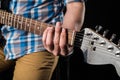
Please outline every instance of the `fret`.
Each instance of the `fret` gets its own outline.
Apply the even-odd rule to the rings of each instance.
[[[0,21],[2,24],[2,10],[0,13]]]
[[[19,16],[15,16],[17,17],[17,24],[16,28],[19,29]]]
[[[32,33],[34,33],[35,25],[36,21],[32,19],[30,28],[32,29],[30,29]]]
[[[6,24],[7,24],[8,14],[9,13],[5,12],[6,16],[5,14],[5,20],[6,18],[5,23]]]
[[[37,30],[40,30],[40,27],[39,26],[43,25],[39,22],[37,25]]]
[[[12,14],[8,13],[8,21],[7,25],[10,26],[11,22],[10,23],[11,18],[10,20],[11,16],[11,15]]]
[[[16,14],[14,21],[15,23],[15,27],[17,30],[17,21],[18,19]]]
[[[40,27],[39,29],[40,23],[41,22],[37,22],[36,25],[35,33],[38,34],[40,34],[40,29],[39,31]]]
[[[8,24],[6,25],[11,26],[9,25],[10,23],[10,13],[8,13]]]
[[[5,22],[7,25],[8,21],[8,14],[9,13],[5,12]]]
[[[3,20],[3,24],[5,24],[5,12],[3,12],[3,18],[4,16]]]
[[[1,22],[1,10],[0,12],[0,24]]]
[[[22,17],[18,15],[19,19],[18,21],[18,25],[19,29],[21,29],[22,21],[21,23]]]
[[[23,29],[23,25],[24,21],[23,23],[24,20],[23,19],[25,18],[21,17],[21,24],[20,29],[21,29],[25,30]]]
[[[1,22],[3,25],[3,11],[1,14]]]
[[[23,17],[22,29],[25,30],[26,30],[26,18]]]
[[[2,25],[4,22],[4,12],[2,12],[2,17],[1,15],[2,21]]]
[[[9,27],[9,14],[8,12],[7,20],[7,24]]]
[[[11,26],[12,26],[11,15],[9,12],[8,19],[8,25]]]
[[[29,32],[31,32],[31,29],[32,25],[31,27],[32,19],[29,19]]]
[[[1,16],[0,20],[2,24],[2,11],[0,13],[0,18]]]
[[[8,13],[6,11],[5,13],[5,23],[7,24],[8,17]]]
[[[1,10],[0,12],[0,24],[1,22]]]
[[[6,22],[8,26],[8,13],[6,13]]]
[[[13,26],[14,22],[13,19],[14,21],[14,14],[11,14],[11,20],[10,18],[11,21],[11,25],[9,26]]]
[[[0,21],[2,24],[2,11],[0,11]]]
[[[27,30],[27,18],[25,18],[25,30]]]
[[[42,25],[43,27],[43,23],[41,22],[39,27],[40,33],[41,36],[43,32]]]
[[[30,19],[27,19],[26,29],[29,33],[30,22]]]
[[[2,21],[2,25],[4,21],[4,19],[3,13],[5,12],[2,12],[2,13],[2,17],[1,15]]]
[[[13,26],[16,27],[16,15],[14,15],[14,21],[13,19],[14,23]]]
[[[34,27],[34,33],[36,33],[37,21],[36,19]]]
[[[9,13],[6,14],[7,20],[7,26],[9,22]]]

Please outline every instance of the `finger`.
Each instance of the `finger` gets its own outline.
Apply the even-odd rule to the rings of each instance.
[[[68,54],[66,55],[71,55],[73,52],[73,46],[69,45],[71,46],[68,45],[67,47],[68,51]]]
[[[43,33],[42,40],[44,46],[46,49],[46,41],[48,30],[48,28],[46,28]]]
[[[54,27],[49,27],[49,28],[46,40],[46,46],[48,51],[52,52],[52,51],[54,48],[53,42],[54,32]]]
[[[60,48],[61,50],[60,54],[64,56],[67,55],[68,52],[67,47],[67,38],[66,29],[64,28],[62,28],[62,31],[60,37]]]
[[[59,41],[60,37],[61,29],[61,23],[59,22],[57,22],[55,29],[55,34],[53,42],[54,40],[54,50],[53,54],[56,55],[58,55],[60,51],[59,44],[60,39]]]

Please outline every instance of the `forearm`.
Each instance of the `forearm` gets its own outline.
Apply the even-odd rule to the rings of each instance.
[[[62,24],[59,22],[56,23],[55,27],[47,27],[47,30],[46,28],[43,34],[43,38],[42,39],[44,47],[50,52],[54,54],[55,55],[60,55],[64,56],[69,54],[68,53],[72,51],[73,47],[74,46],[69,46],[68,43],[67,35],[66,30],[65,28],[70,29],[72,29],[78,31],[78,28],[80,31],[80,27],[81,29],[83,23],[85,10],[85,6],[84,3],[76,2],[70,2],[72,3],[68,3],[67,6],[67,10],[64,17],[63,24]],[[77,29],[74,28],[77,27]],[[63,26],[64,28],[62,28]]]
[[[64,18],[63,23],[63,27],[69,29],[76,30],[74,31],[79,31],[81,28],[83,24],[85,12],[85,4],[80,2],[72,2],[66,5],[68,6],[65,8],[67,8]]]

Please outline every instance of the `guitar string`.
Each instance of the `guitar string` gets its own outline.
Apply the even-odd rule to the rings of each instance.
[[[97,48],[97,51],[99,49],[102,52],[110,53],[113,54],[114,52],[111,51],[108,51],[106,47],[100,46],[99,44],[96,44],[97,47],[96,48]],[[82,47],[84,47],[84,46],[87,47],[87,46],[85,46],[85,45],[89,45],[89,42],[88,43],[84,43],[84,45]],[[90,48],[93,48],[94,46],[91,46]],[[99,48],[98,46],[100,46]],[[88,40],[89,41],[89,40]],[[97,42],[96,42],[97,43]],[[79,46],[80,47],[80,46]]]
[[[88,43],[93,42],[100,45],[100,43],[99,42],[88,38],[89,37],[84,37],[84,40],[89,41]],[[75,38],[74,43],[76,43],[76,45],[80,45],[81,43],[81,42],[77,40]],[[77,36],[76,36],[77,39],[79,39],[80,37],[83,38],[81,37],[83,36]],[[79,38],[78,38],[77,37],[79,37]],[[84,44],[85,44],[85,43],[84,42]],[[117,47],[117,46],[116,45],[116,47]]]
[[[84,36],[84,40],[89,41],[88,43],[92,42],[92,41],[94,41],[94,43],[96,43],[96,45],[98,45],[97,48],[101,48],[102,50],[105,50],[105,51],[107,52],[108,50],[106,51],[106,49],[108,49],[108,46],[101,46],[100,43],[98,41],[92,40],[92,39],[90,40],[88,37]],[[83,36],[76,35],[76,38],[75,41],[74,41],[76,44],[73,46],[80,47],[82,45],[82,42],[78,41],[78,40],[76,40],[77,39],[83,38]],[[86,43],[84,43],[84,46]],[[115,45],[116,47],[118,47]],[[111,53],[113,53],[112,51]],[[83,34],[80,34],[83,35]],[[107,48],[105,49],[105,48]],[[99,47],[100,46],[100,47]],[[118,50],[119,50],[119,49]]]
[[[84,34],[80,33],[79,32],[79,36],[77,32],[77,35],[76,34],[74,42],[76,45],[74,46],[78,45],[79,47],[81,42],[79,41],[81,37],[82,40]],[[84,40],[89,41],[93,41],[91,38],[91,40],[85,36],[84,35]],[[95,41],[94,42],[98,44],[100,44]]]
[[[109,51],[108,50],[106,46],[100,46],[100,44],[96,41],[93,42],[97,44],[94,46],[92,44],[90,48],[96,47],[97,49],[98,51],[98,49],[102,51],[100,52],[105,52],[109,54],[110,53],[113,55],[115,55],[115,52]],[[84,44],[82,47],[88,47],[84,45],[90,45],[89,42],[92,41],[94,40],[91,40],[86,37],[84,37],[84,40],[88,41],[88,44],[87,42],[85,43]],[[77,42],[77,44],[73,46],[75,46],[81,48],[81,44],[82,45],[80,42]],[[78,36],[81,37],[82,39],[82,36]],[[3,46],[2,44],[1,46]],[[76,40],[75,41],[76,43]],[[79,45],[78,46],[78,44],[79,44]],[[41,47],[42,47],[42,46],[41,45]]]
[[[76,41],[76,43],[80,43],[80,41],[78,42],[77,41],[76,39],[79,38],[77,39],[81,40],[79,39],[83,37],[84,34],[83,33],[82,35],[79,31],[76,36],[75,43]],[[78,36],[81,34],[82,36]],[[85,36],[84,35],[84,37],[85,37]]]

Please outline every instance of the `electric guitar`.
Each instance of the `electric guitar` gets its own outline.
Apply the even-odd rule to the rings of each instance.
[[[120,76],[120,45],[118,45],[114,43],[110,40],[109,40],[102,35],[98,34],[96,31],[89,28],[85,28],[84,30],[84,34],[81,46],[80,48],[82,49],[84,56],[85,60],[88,64],[97,65],[112,64],[115,68],[119,76]]]
[[[87,63],[91,64],[95,64],[99,65],[104,64],[113,64],[115,66],[118,73],[120,76],[120,48],[116,45],[102,36],[97,33],[91,29],[89,28],[84,28],[86,29],[79,31],[81,32],[75,32],[71,30],[68,30],[68,41],[69,45],[74,46],[81,48],[84,54],[84,56],[86,60]],[[54,27],[54,25],[49,24],[35,20],[23,17],[23,16],[18,15],[7,12],[3,10],[0,10],[0,23],[3,24],[10,26],[11,26],[17,29],[22,30],[36,34],[41,35],[42,35],[45,29],[49,26]]]
[[[35,20],[28,18],[26,18],[22,16],[10,13],[3,10],[0,10],[0,23],[3,24],[10,26],[11,26],[17,29],[22,30],[36,34],[41,35],[42,35],[44,31],[46,28],[46,27],[50,26],[48,27],[54,27],[54,25],[48,24],[43,22],[37,21],[39,20]],[[74,37],[76,32],[72,30],[68,30],[68,41],[69,45],[71,45],[72,46],[74,41]]]

